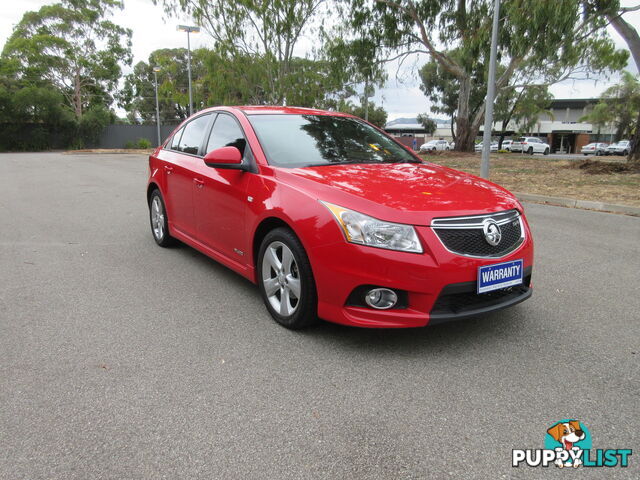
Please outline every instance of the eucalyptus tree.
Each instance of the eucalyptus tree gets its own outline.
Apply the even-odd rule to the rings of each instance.
[[[177,123],[189,117],[189,105],[187,67],[187,48],[182,48],[154,50],[149,56],[148,62],[141,61],[135,65],[132,72],[125,77],[124,85],[119,95],[119,103],[128,113],[129,119],[135,122],[155,123],[155,107],[154,68],[157,67],[158,91],[159,106],[162,122]],[[193,99],[197,110],[207,105],[203,83],[206,70],[205,60],[210,53],[205,49],[197,49],[192,51],[191,65],[193,80]]]
[[[368,121],[374,125],[378,126],[380,128],[384,128],[387,122],[388,114],[384,108],[384,107],[375,105],[373,102],[369,102],[367,108]],[[362,97],[359,105],[358,105],[349,100],[343,100],[339,101],[335,108],[337,111],[354,115],[361,118],[365,118],[365,106]]]
[[[351,26],[368,32],[369,38],[392,57],[421,53],[428,55],[442,73],[449,75],[454,81],[448,92],[457,94],[455,115],[457,150],[471,151],[484,115],[493,0],[344,0],[349,15],[348,20]],[[587,15],[582,0],[543,1],[517,0],[502,0],[500,26],[498,41],[498,60],[503,70],[496,82],[497,96],[505,90],[523,85],[549,85],[563,80],[580,77],[623,67],[628,53],[617,50],[604,29],[606,22],[601,16]]]
[[[625,70],[620,81],[603,92],[600,99],[591,112],[584,116],[581,120],[590,122],[600,128],[606,125],[614,126],[616,130],[615,135],[615,141],[627,138],[631,138],[635,133],[637,128],[636,120],[640,114],[640,79],[636,76]]]
[[[296,74],[296,56],[302,56],[301,40],[305,37],[320,38],[321,17],[328,0],[153,0],[157,3],[161,3],[169,14],[184,13],[192,15],[193,19],[208,32],[215,41],[216,49],[225,51],[234,57],[251,58],[259,58],[268,84],[265,91],[266,103],[280,104],[287,100],[286,85],[291,83]]]
[[[25,13],[5,45],[2,54],[2,58],[15,64],[16,78],[25,85],[47,82],[63,95],[67,105],[79,121],[90,106],[108,107],[112,100],[111,94],[116,90],[121,74],[121,65],[131,63],[131,31],[115,24],[107,18],[114,9],[123,7],[122,0],[63,0],[58,3],[43,6],[39,10]]]
[[[540,115],[544,113],[553,118],[552,112],[549,108],[553,98],[546,85],[534,85],[518,88],[508,88],[503,90],[501,94],[496,100],[494,117],[494,121],[501,124],[501,128],[498,148],[501,149],[504,138],[511,122],[515,127],[515,132],[522,134],[530,134],[538,122]]]
[[[585,0],[585,8],[589,15],[604,17],[624,40],[627,44],[636,65],[636,69],[640,72],[640,34],[635,26],[625,19],[625,15],[631,12],[640,10],[640,4],[629,7],[622,7],[620,0]],[[632,148],[629,154],[629,160],[636,162],[640,162],[640,110],[638,110],[634,128],[635,131]]]
[[[432,135],[436,132],[437,128],[437,123],[433,119],[429,118],[427,114],[418,114],[417,117],[418,122],[424,127],[425,131],[428,135]]]

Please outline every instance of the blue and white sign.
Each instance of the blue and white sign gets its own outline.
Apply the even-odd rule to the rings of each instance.
[[[523,259],[513,261],[479,267],[478,271],[477,292],[478,294],[522,284],[523,280]]]

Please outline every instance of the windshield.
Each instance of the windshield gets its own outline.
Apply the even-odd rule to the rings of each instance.
[[[301,115],[287,114],[261,115],[248,116],[267,157],[269,164],[289,168],[338,164],[365,163],[421,163],[411,155],[408,151],[374,128],[363,122],[352,118],[326,115]]]

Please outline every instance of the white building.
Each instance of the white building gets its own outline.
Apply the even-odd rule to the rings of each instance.
[[[580,118],[588,114],[599,101],[599,99],[558,99],[552,101],[548,113],[541,114],[532,132],[524,132],[529,135],[543,137],[551,146],[552,152],[576,153],[580,151],[581,147],[592,141],[612,142],[615,130],[613,126],[601,128],[600,132],[589,123],[580,122]],[[414,119],[403,119],[395,120],[387,123],[385,130],[400,139],[402,143],[411,146],[415,137],[418,149],[422,143],[434,139],[440,139],[453,140],[450,124],[446,121],[438,121],[438,128],[432,136],[426,135],[423,126]],[[519,135],[520,128],[514,122],[510,122],[506,130],[506,138],[511,138]],[[498,136],[502,130],[502,122],[495,122],[493,128],[494,137]],[[483,126],[478,135],[482,136]]]

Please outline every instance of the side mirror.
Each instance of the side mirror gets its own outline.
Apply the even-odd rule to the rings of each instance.
[[[210,151],[204,158],[204,162],[207,166],[216,168],[237,169],[244,169],[242,162],[242,155],[238,148],[231,146],[227,146]]]

